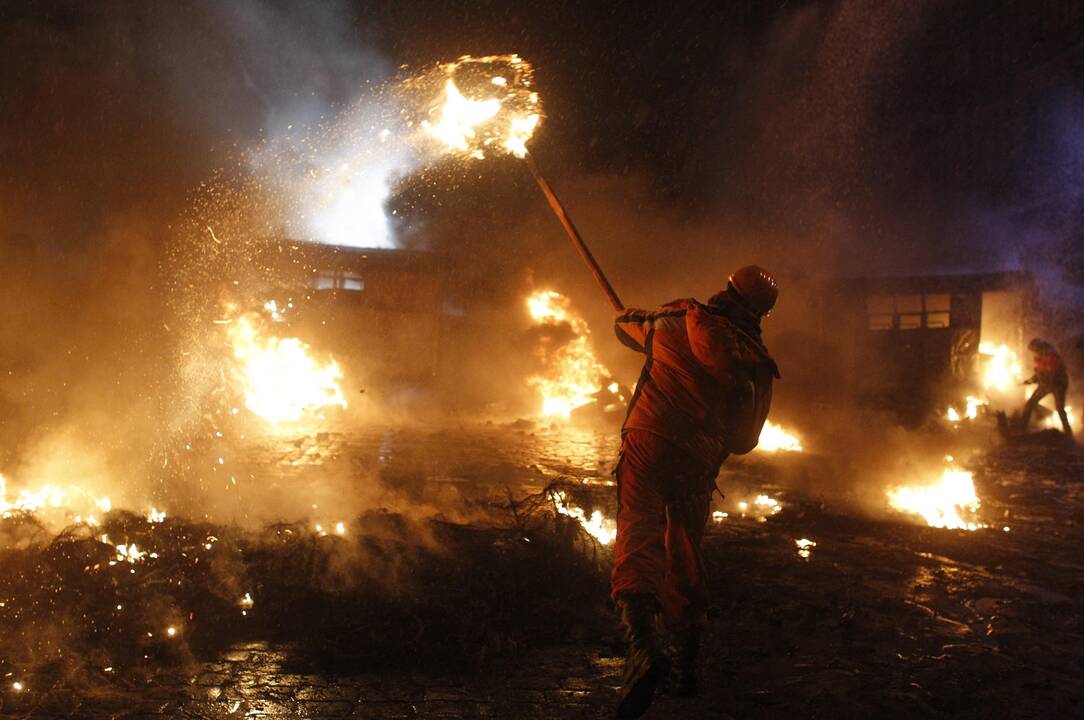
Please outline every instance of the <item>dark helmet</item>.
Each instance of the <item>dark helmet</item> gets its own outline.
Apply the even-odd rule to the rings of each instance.
[[[1043,349],[1049,345],[1042,339],[1037,337],[1032,339],[1028,344],[1028,349],[1033,352],[1038,352]]]
[[[777,283],[773,275],[761,266],[751,265],[736,270],[729,278],[729,285],[745,303],[752,310],[760,316],[767,316],[773,308],[777,300],[779,292]]]

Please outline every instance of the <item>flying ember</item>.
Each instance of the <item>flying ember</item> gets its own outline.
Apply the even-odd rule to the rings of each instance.
[[[895,487],[887,491],[888,502],[893,509],[922,517],[930,527],[973,531],[987,526],[977,521],[976,514],[980,507],[980,501],[976,493],[972,473],[951,466],[944,469],[939,479],[929,484]]]
[[[571,332],[573,338],[555,348],[546,343],[540,349],[543,372],[528,378],[528,384],[537,389],[542,398],[541,416],[569,417],[572,411],[594,401],[609,374],[606,368],[598,361],[590,347],[589,337],[590,331],[585,320],[573,310],[567,297],[553,291],[539,291],[527,299],[528,311],[536,325],[556,328],[567,327]]]
[[[337,362],[331,358],[322,363],[314,358],[308,345],[298,338],[269,336],[263,333],[264,321],[256,313],[246,313],[228,323],[226,333],[236,359],[246,407],[257,415],[272,423],[299,421],[308,413],[334,406],[345,408],[347,404],[340,384],[343,374]]]
[[[532,88],[532,67],[516,54],[479,57],[463,56],[456,61],[443,64],[405,83],[406,89],[426,93],[429,97],[424,119],[419,122],[429,138],[438,142],[441,152],[480,159],[490,150],[522,157],[526,155],[526,144],[542,120],[542,110],[538,94]]]

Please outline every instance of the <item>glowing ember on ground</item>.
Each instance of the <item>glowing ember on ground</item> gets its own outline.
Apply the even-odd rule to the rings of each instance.
[[[133,544],[122,544],[116,545],[117,553],[117,563],[140,563],[147,554]]]
[[[605,518],[600,511],[594,511],[588,519],[583,509],[569,503],[566,494],[561,491],[553,491],[552,497],[556,511],[560,514],[570,517],[578,521],[585,531],[603,545],[608,545],[615,540],[617,532],[615,521]]]
[[[988,405],[987,401],[971,396],[966,396],[964,408],[962,412],[958,410],[953,406],[949,406],[946,412],[946,419],[950,422],[955,423],[959,423],[965,420],[973,420],[977,418],[979,413],[979,409]]]
[[[558,327],[566,324],[574,336],[567,343],[555,348],[542,347],[543,372],[528,378],[528,384],[537,389],[542,398],[541,415],[546,416],[569,417],[572,411],[595,400],[609,374],[607,370],[597,359],[591,349],[589,341],[590,331],[585,320],[573,310],[567,297],[553,291],[541,291],[529,297],[526,305],[535,324]]]
[[[541,121],[542,113],[538,94],[532,90],[532,70],[530,65],[515,54],[480,57],[463,56],[454,62],[442,64],[434,70],[408,81],[406,87],[426,91],[439,86],[438,95],[431,101],[426,117],[420,124],[429,137],[437,141],[444,152],[481,159],[487,151],[495,150],[521,157],[526,155],[526,144]]]
[[[334,358],[322,363],[314,358],[309,346],[297,338],[283,338],[264,334],[262,319],[254,313],[246,313],[226,325],[228,339],[233,348],[233,354],[238,363],[238,372],[242,386],[246,408],[271,423],[291,422],[300,420],[309,413],[334,406],[345,408],[347,404],[340,383],[344,375]]]
[[[766,420],[759,437],[757,449],[768,452],[802,452],[803,448],[799,439],[779,426]]]
[[[712,514],[712,518],[713,522],[717,523],[721,523],[729,517],[729,514],[723,511],[715,510]]]
[[[808,559],[811,557],[812,549],[818,545],[815,541],[805,538],[795,540],[799,557],[804,559]]]
[[[973,531],[987,526],[974,518],[981,504],[975,490],[972,473],[951,466],[944,469],[939,479],[929,484],[895,487],[887,491],[888,502],[894,510],[921,516],[931,528],[960,529]]]
[[[740,501],[736,503],[736,507],[742,517],[751,516],[761,522],[765,521],[768,516],[777,514],[782,511],[782,506],[781,502],[765,494],[757,494],[752,501]]]

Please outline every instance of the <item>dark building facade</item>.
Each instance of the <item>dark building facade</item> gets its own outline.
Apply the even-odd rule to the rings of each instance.
[[[947,398],[955,398],[975,387],[980,361],[980,349],[1005,345],[1020,358],[1024,357],[1025,336],[1037,313],[1035,284],[1028,273],[1004,272],[987,274],[849,278],[829,282],[824,296],[822,327],[836,337],[844,349],[844,373],[853,380],[848,384],[865,403],[899,412],[906,419],[918,421]]]
[[[328,351],[346,365],[359,371],[364,383],[390,384],[428,382],[435,377],[440,363],[443,338],[443,313],[447,260],[436,254],[417,251],[359,248],[300,242],[280,241],[271,244],[261,259],[274,285],[287,294],[306,297],[289,320],[308,341]]]

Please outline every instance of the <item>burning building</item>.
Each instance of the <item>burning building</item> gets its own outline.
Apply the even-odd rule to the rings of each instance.
[[[863,402],[897,411],[905,419],[918,422],[945,397],[955,398],[971,391],[1010,395],[1015,403],[1023,400],[1014,383],[1027,340],[1028,329],[1034,326],[1038,311],[1036,290],[1032,277],[1023,271],[982,274],[847,278],[829,283],[822,304],[822,329],[838,337],[845,352],[844,376],[850,379],[852,389]]]

